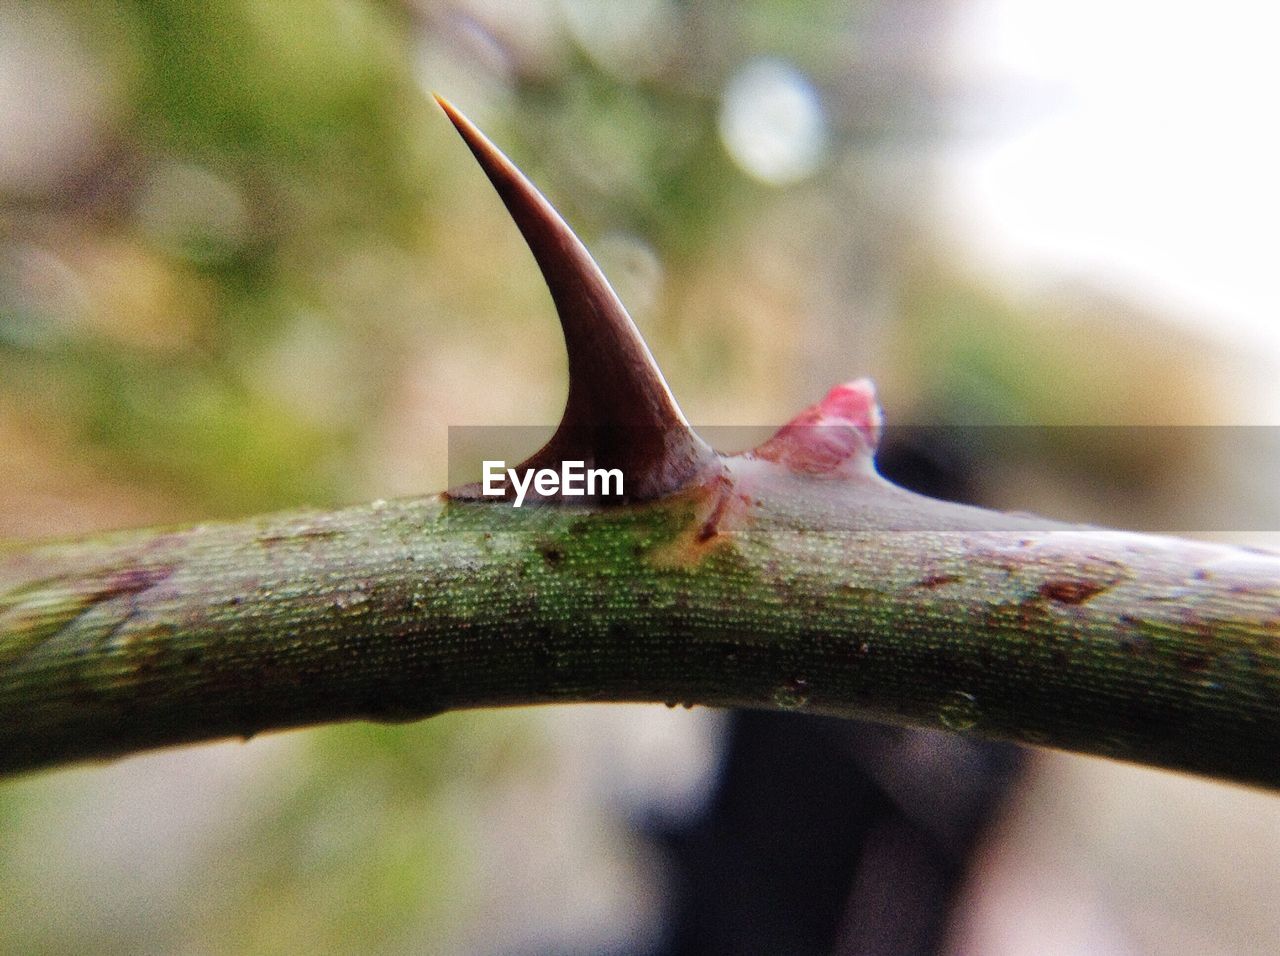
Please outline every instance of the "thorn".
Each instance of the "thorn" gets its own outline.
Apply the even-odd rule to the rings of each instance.
[[[879,443],[882,425],[882,416],[872,381],[864,378],[833,387],[822,400],[799,413],[768,440],[751,453],[754,457],[782,464],[794,472],[817,476],[848,477],[874,474],[874,455]]]
[[[587,467],[622,469],[627,499],[653,499],[682,489],[718,464],[718,457],[690,428],[669,390],[654,359],[624,307],[583,244],[546,199],[494,144],[442,96],[434,98],[452,121],[498,193],[531,250],[550,291],[561,322],[568,355],[569,393],[562,421],[550,441],[517,469],[554,467],[566,460],[586,462]],[[453,494],[467,497],[469,488]]]

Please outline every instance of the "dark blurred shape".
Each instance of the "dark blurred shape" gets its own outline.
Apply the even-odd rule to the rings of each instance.
[[[970,429],[926,426],[895,426],[891,424],[884,428],[884,435],[876,456],[877,471],[893,483],[927,496],[957,503],[985,504],[977,474],[976,450],[968,440]]]
[[[705,812],[684,824],[652,834],[668,851],[672,877],[670,922],[658,953],[668,956],[700,954],[813,954],[921,956],[938,952],[974,852],[1017,781],[1023,760],[1020,748],[948,734],[799,714],[742,711],[732,715],[722,774]],[[974,481],[962,448],[937,446],[930,430],[890,432],[877,460],[880,472],[901,485],[938,497],[972,502]]]

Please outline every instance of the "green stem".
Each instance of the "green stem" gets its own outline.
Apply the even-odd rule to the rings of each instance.
[[[873,478],[832,483],[790,475],[761,461],[726,459],[727,478],[707,487],[646,504],[592,509],[425,498],[324,513],[293,513],[240,522],[14,548],[0,553],[0,771],[11,772],[189,742],[346,719],[412,720],[450,709],[572,701],[638,701],[793,709],[938,727],[1110,756],[1274,787],[1280,784],[1280,557],[1213,545],[1025,521],[916,497]]]

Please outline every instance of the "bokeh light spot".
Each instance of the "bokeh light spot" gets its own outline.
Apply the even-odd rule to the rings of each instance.
[[[731,79],[725,91],[720,116],[720,132],[727,150],[736,163],[751,176],[772,185],[786,185],[806,178],[820,165],[826,153],[828,138],[827,119],[816,90],[805,75],[790,65],[774,59],[762,59],[750,62]]]

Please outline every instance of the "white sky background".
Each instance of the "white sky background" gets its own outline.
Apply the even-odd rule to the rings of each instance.
[[[943,171],[945,213],[957,247],[979,267],[1010,277],[1083,278],[1106,284],[1220,340],[1241,347],[1273,370],[1273,387],[1256,396],[1251,419],[1280,421],[1280,8],[1255,0],[1229,0],[1212,4],[1150,0],[977,0],[962,9],[953,52],[961,76],[1014,101],[1013,117],[972,137],[954,152]],[[974,115],[966,125],[982,127],[984,118]]]

